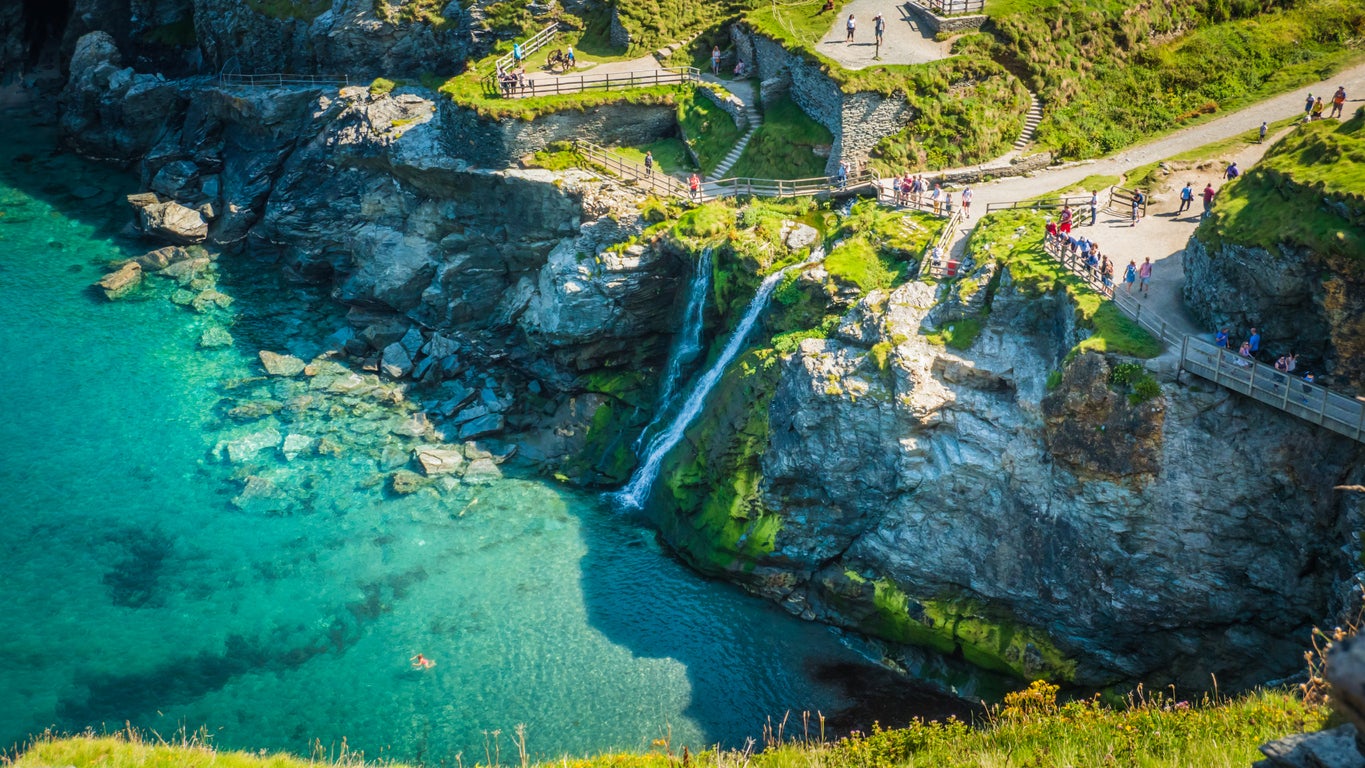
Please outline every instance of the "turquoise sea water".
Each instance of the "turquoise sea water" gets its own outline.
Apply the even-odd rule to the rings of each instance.
[[[341,325],[339,310],[314,288],[286,283],[272,263],[248,256],[221,259],[216,286],[235,300],[229,308],[200,314],[171,302],[165,280],[124,301],[108,302],[88,288],[110,260],[138,255],[150,247],[119,236],[129,216],[120,196],[135,189],[135,180],[51,151],[45,128],[20,125],[10,113],[2,134],[26,137],[0,147],[0,396],[6,407],[0,422],[0,593],[0,750],[44,729],[120,728],[125,721],[163,733],[204,728],[220,746],[310,751],[315,743],[430,764],[483,761],[489,733],[499,729],[504,758],[514,726],[525,723],[530,751],[541,756],[643,747],[670,734],[673,745],[739,744],[788,710],[836,710],[851,703],[813,668],[863,662],[826,628],[802,622],[727,585],[703,580],[659,550],[652,532],[615,514],[596,497],[536,479],[505,479],[486,486],[437,486],[405,497],[389,493],[382,479],[413,443],[401,433],[412,406],[383,389],[364,396],[318,391],[306,381],[262,380],[256,354],[260,348],[311,355],[324,335]],[[214,450],[220,442],[267,429],[331,439],[341,455],[308,455],[288,462],[272,447],[234,464]],[[225,326],[236,344],[210,352],[197,347],[209,325]],[[414,672],[408,658],[421,651],[438,665]],[[246,414],[232,409],[265,402],[283,404]]]

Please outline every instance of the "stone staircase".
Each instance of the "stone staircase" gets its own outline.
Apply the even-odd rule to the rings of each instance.
[[[1020,135],[1013,146],[1013,151],[1021,152],[1033,141],[1034,133],[1042,118],[1042,104],[1037,95],[1030,93],[1031,103],[1026,115],[1025,125]]]
[[[735,145],[710,174],[712,178],[719,179],[724,177],[737,161],[753,136],[762,124],[762,116],[752,97],[744,102],[744,110],[748,125],[747,130]]]

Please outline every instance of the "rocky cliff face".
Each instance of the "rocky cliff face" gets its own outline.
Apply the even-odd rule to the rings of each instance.
[[[1330,375],[1337,384],[1357,387],[1365,383],[1365,277],[1354,260],[1326,259],[1307,247],[1283,243],[1272,252],[1266,248],[1221,241],[1211,245],[1199,237],[1192,238],[1185,252],[1185,299],[1193,314],[1208,327],[1230,327],[1235,337],[1245,338],[1252,326],[1262,331],[1262,345],[1272,356],[1294,351],[1302,357],[1300,368]]]
[[[761,422],[731,444],[754,453],[753,471],[734,484],[752,489],[732,516],[747,522],[746,537],[717,552],[676,536],[695,561],[722,570],[802,615],[862,630],[891,640],[936,648],[990,668],[1096,686],[1137,679],[1195,689],[1208,686],[1210,672],[1224,685],[1248,685],[1295,670],[1307,628],[1327,614],[1333,585],[1357,566],[1339,550],[1360,523],[1360,510],[1329,491],[1333,484],[1360,474],[1360,447],[1227,393],[1175,381],[1165,372],[1162,396],[1138,403],[1111,388],[1114,362],[1084,353],[1068,364],[1055,391],[1046,391],[1047,375],[1075,340],[1063,298],[1028,299],[1013,292],[1006,272],[984,332],[966,353],[930,345],[919,331],[936,300],[932,288],[916,283],[866,297],[845,317],[835,338],[806,340],[783,362]],[[672,456],[674,479],[714,460],[716,448]],[[730,417],[718,403],[694,431],[698,438]],[[705,518],[697,516],[665,524],[672,531],[694,530]],[[765,546],[748,545],[761,532]]]

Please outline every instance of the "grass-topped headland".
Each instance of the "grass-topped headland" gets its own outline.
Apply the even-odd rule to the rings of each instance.
[[[541,768],[675,768],[686,765],[726,768],[984,768],[998,766],[1087,766],[1128,765],[1146,768],[1242,768],[1259,758],[1258,745],[1298,732],[1319,730],[1327,723],[1327,707],[1306,704],[1296,695],[1274,689],[1227,698],[1204,697],[1190,701],[1166,694],[1135,694],[1112,706],[1094,698],[1061,701],[1056,687],[1039,682],[993,706],[980,723],[913,721],[903,727],[871,726],[868,730],[839,738],[824,732],[822,716],[810,715],[804,730],[795,716],[781,739],[771,733],[759,750],[705,749],[690,754],[685,764],[680,746],[657,740],[653,751],[605,753],[589,757],[550,757],[537,745],[534,724],[527,726],[528,756],[507,756],[507,765]],[[39,737],[13,758],[11,768],[366,768],[363,757],[304,759],[290,755],[218,750],[199,739],[160,740],[135,734],[110,736]],[[482,762],[476,758],[464,763],[472,768],[499,765],[501,761]],[[433,763],[453,756],[431,755]],[[400,763],[382,763],[390,768],[406,768]]]
[[[1322,77],[1361,54],[1365,31],[1365,6],[1351,0],[1271,0],[1267,2],[1199,0],[1183,3],[1140,3],[1117,0],[995,0],[986,7],[992,19],[981,33],[959,39],[956,48],[966,54],[992,57],[1025,75],[1030,88],[1041,95],[1046,109],[1035,138],[1039,145],[1070,159],[1098,156]]]
[[[1197,230],[1195,236],[1208,243],[1226,242],[1264,248],[1274,254],[1283,246],[1304,247],[1339,270],[1362,273],[1365,264],[1365,172],[1365,114],[1359,113],[1347,122],[1327,120],[1306,124],[1275,144],[1260,161],[1237,180],[1224,186],[1216,199],[1212,214]]]
[[[978,269],[991,262],[1007,269],[1015,288],[1026,296],[1037,297],[1061,291],[1073,307],[1077,324],[1089,334],[1071,351],[1091,351],[1143,358],[1156,357],[1162,350],[1161,344],[1122,312],[1114,303],[1098,293],[1045,251],[1043,244],[1046,215],[1040,211],[1010,210],[989,214],[983,218],[972,233],[967,245],[969,258]]]

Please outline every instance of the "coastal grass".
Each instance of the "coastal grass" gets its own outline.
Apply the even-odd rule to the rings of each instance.
[[[815,154],[815,147],[832,145],[833,137],[829,130],[809,117],[789,97],[783,97],[769,106],[765,112],[763,124],[757,129],[746,148],[730,171],[728,176],[770,179],[798,179],[824,176],[826,159]]]
[[[1007,210],[984,216],[973,232],[967,244],[969,257],[980,265],[992,259],[1008,269],[1016,287],[1026,294],[1036,296],[1059,291],[1064,292],[1073,307],[1078,325],[1089,331],[1089,336],[1076,345],[1072,352],[1091,351],[1143,358],[1155,357],[1163,351],[1160,342],[1121,312],[1114,303],[1095,291],[1078,276],[1066,269],[1044,249],[1043,242],[1046,217],[1045,213],[1026,210]]]
[[[1320,79],[1361,56],[1365,29],[1365,6],[1351,0],[1269,0],[1263,3],[1216,0],[1145,4],[1104,0],[1004,0],[993,13],[988,32],[964,37],[957,46],[962,52],[995,57],[1025,75],[1031,88],[1042,96],[1046,109],[1034,141],[1066,159],[1102,156],[1139,141],[1197,123],[1277,93]],[[1324,96],[1332,90],[1323,84]]]
[[[1133,765],[1148,768],[1243,768],[1259,758],[1258,745],[1298,732],[1319,730],[1327,723],[1327,707],[1306,704],[1296,695],[1280,690],[1259,690],[1233,697],[1202,696],[1188,701],[1167,693],[1151,695],[1138,691],[1112,707],[1095,697],[1059,702],[1055,686],[1040,682],[1008,696],[979,723],[913,721],[905,727],[887,729],[878,725],[843,738],[825,738],[822,716],[793,717],[781,737],[771,730],[762,751],[708,750],[691,755],[694,765],[722,768],[904,768]],[[202,739],[162,741],[130,731],[119,735],[38,736],[11,760],[12,768],[313,768],[324,766],[363,768],[368,764],[359,756],[305,759],[290,755],[218,750]],[[566,768],[676,768],[681,762],[680,749],[661,738],[650,752],[600,754],[592,757],[563,757],[520,765]]]
[[[626,104],[656,106],[676,106],[681,95],[689,90],[691,86],[685,85],[637,87],[618,90],[594,90],[577,93],[548,95],[523,98],[503,98],[485,84],[483,77],[472,68],[469,72],[448,79],[436,89],[457,105],[474,111],[480,118],[491,119],[515,118],[530,121],[549,114],[570,111],[582,111],[609,104]],[[486,64],[483,74],[492,74],[494,56],[481,62]]]
[[[721,162],[739,139],[742,133],[729,114],[708,98],[700,94],[694,86],[686,89],[680,96],[677,103],[677,120],[687,144],[697,156],[704,172],[708,174]]]
[[[910,265],[915,264],[942,227],[941,219],[918,212],[902,213],[888,210],[870,201],[864,201],[854,205],[835,234],[838,244],[830,250],[825,261],[825,269],[835,283],[855,287],[864,292],[892,287],[906,279]]]
[[[1344,123],[1328,120],[1307,124],[1273,146],[1257,165],[1219,191],[1211,214],[1196,231],[1196,237],[1211,244],[1221,241],[1263,248],[1278,254],[1281,245],[1303,247],[1339,269],[1359,270],[1365,262],[1365,229],[1324,202],[1324,198],[1350,200],[1349,207],[1365,205],[1365,115],[1359,114]]]
[[[697,168],[688,153],[686,144],[679,138],[667,138],[636,147],[621,147],[614,149],[617,154],[634,163],[643,164],[646,152],[652,152],[657,172],[667,173],[689,172]]]

